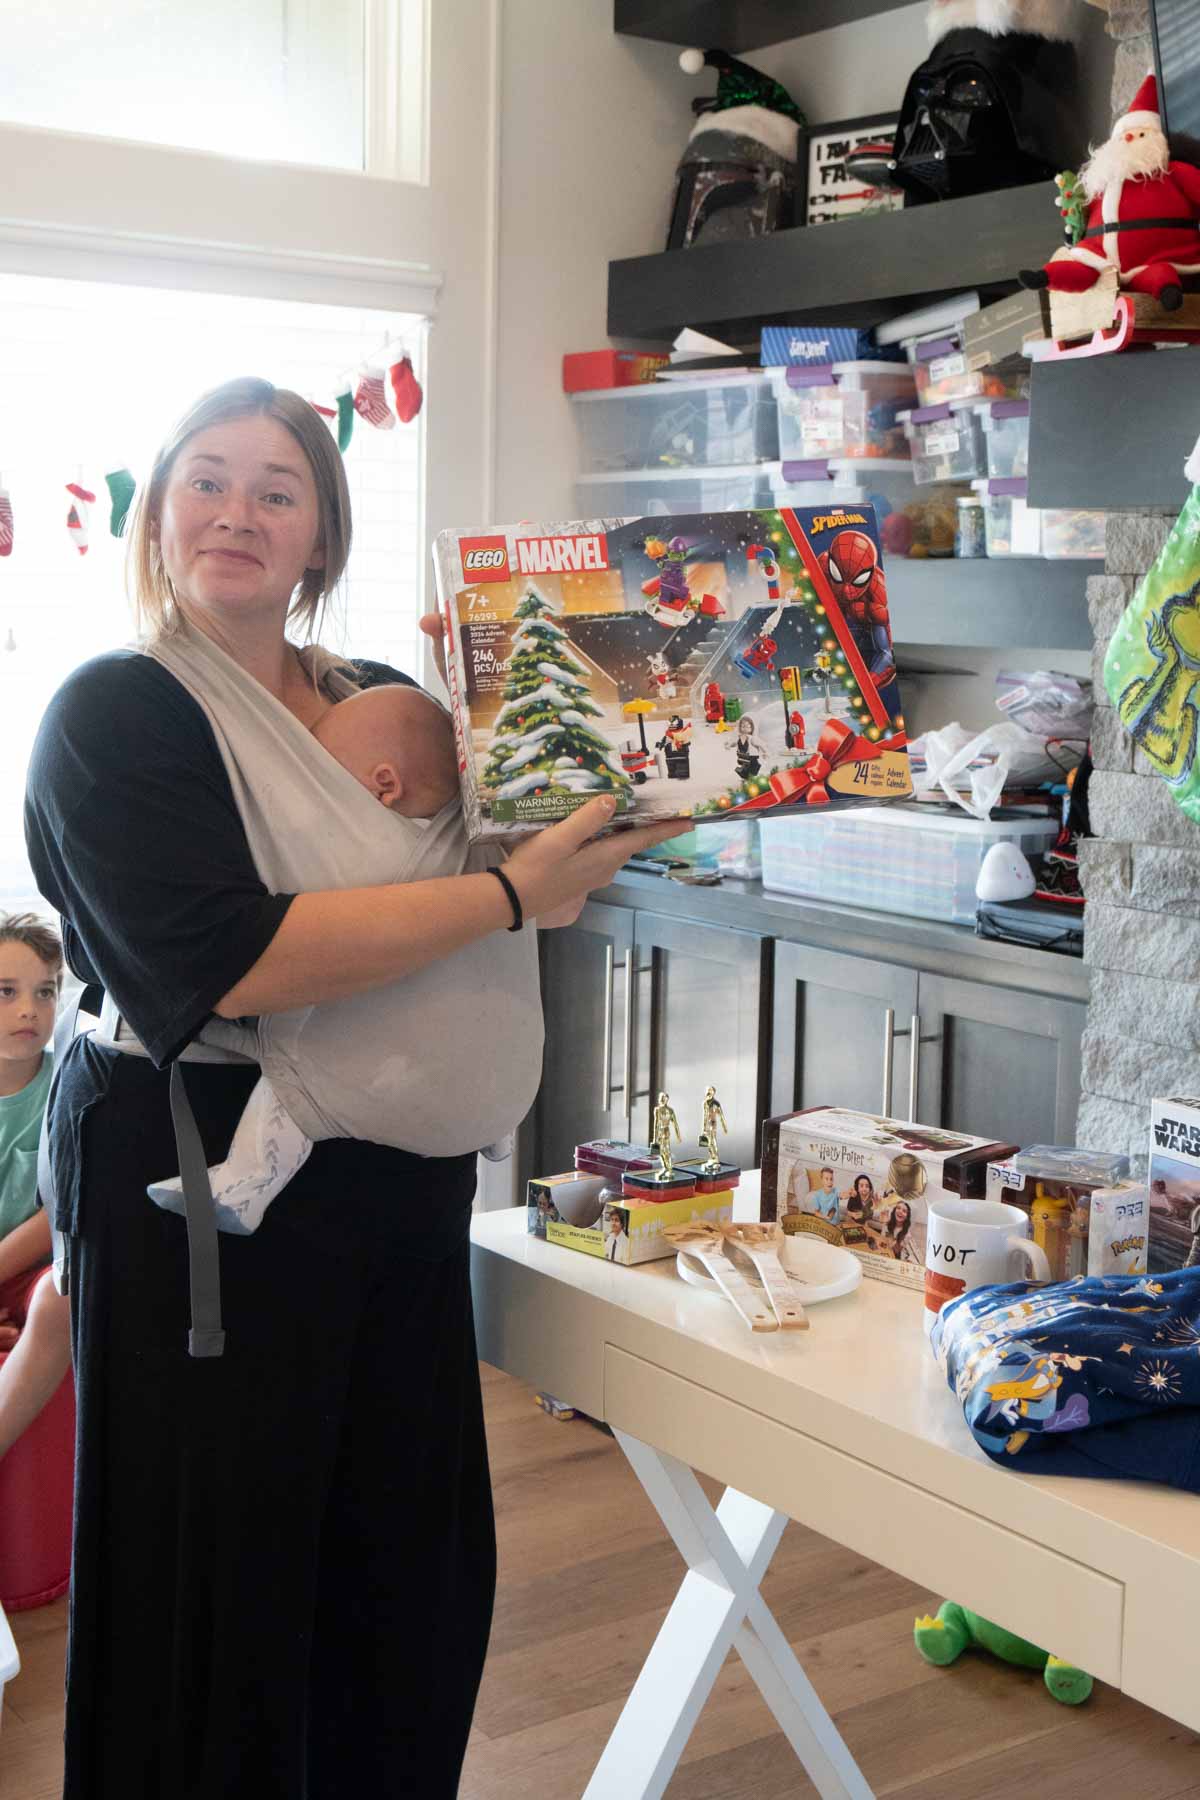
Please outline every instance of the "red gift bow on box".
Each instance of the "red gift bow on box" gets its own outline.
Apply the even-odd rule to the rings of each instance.
[[[830,719],[823,728],[812,756],[802,765],[778,772],[769,777],[769,792],[730,809],[737,813],[796,803],[802,798],[807,805],[826,805],[831,798],[825,784],[833,771],[847,763],[874,760],[886,749],[903,749],[907,742],[906,733],[898,732],[883,742],[856,735],[841,719]]]

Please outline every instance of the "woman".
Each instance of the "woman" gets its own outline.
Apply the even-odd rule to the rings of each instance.
[[[62,914],[68,963],[95,993],[102,986],[134,1040],[75,1038],[50,1098],[56,1222],[68,1236],[73,1336],[80,1415],[63,1800],[259,1800],[375,1793],[436,1799],[455,1794],[487,1641],[494,1583],[494,1533],[468,1283],[468,1232],[475,1154],[433,1158],[346,1138],[320,1142],[253,1237],[219,1240],[225,1353],[188,1356],[188,1228],[148,1200],[145,1185],[180,1164],[170,1111],[168,1064],[201,1053],[204,1023],[330,1003],[388,984],[454,988],[455,958],[521,923],[566,924],[631,853],[670,834],[669,825],[593,843],[612,806],[602,798],[520,846],[505,866],[506,885],[487,867],[403,886],[372,883],[293,892],[262,880],[246,828],[268,829],[291,772],[284,755],[234,772],[213,715],[152,652],[188,644],[251,685],[248,708],[300,765],[314,752],[309,733],[346,685],[406,679],[376,663],[349,668],[288,640],[288,623],[311,637],[350,551],[349,499],[342,463],[324,423],[304,400],[258,381],[235,381],[201,399],[159,453],[131,528],[129,569],[147,647],[110,652],[76,670],[50,704],[30,762],[26,839],[41,892]],[[220,1160],[258,1072],[255,1065],[189,1059],[184,1082],[206,1160]],[[479,1048],[464,1031],[457,1103],[469,1132]],[[313,813],[314,845],[337,835],[338,818]]]
[[[861,1174],[855,1178],[851,1188],[844,1197],[845,1211],[849,1220],[856,1224],[865,1226],[871,1223],[875,1217],[876,1197],[871,1177],[865,1174]]]
[[[889,1255],[895,1260],[918,1264],[921,1260],[909,1238],[912,1219],[911,1204],[906,1200],[897,1197],[886,1217],[883,1226],[876,1239],[877,1246],[882,1254]]]

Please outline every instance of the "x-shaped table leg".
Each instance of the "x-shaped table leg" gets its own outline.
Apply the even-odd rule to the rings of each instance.
[[[585,1792],[584,1800],[660,1800],[731,1646],[735,1647],[823,1800],[874,1800],[870,1789],[758,1590],[787,1522],[786,1516],[730,1487],[714,1512],[691,1468],[618,1430],[616,1437],[689,1569]]]

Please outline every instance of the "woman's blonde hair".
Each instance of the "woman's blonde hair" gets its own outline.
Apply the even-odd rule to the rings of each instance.
[[[288,623],[300,624],[309,642],[317,636],[326,600],[344,573],[351,546],[351,505],[342,457],[322,416],[302,396],[257,378],[236,378],[206,393],[191,406],[162,445],[131,512],[125,577],[139,636],[170,637],[180,628],[178,597],[163,562],[158,532],[164,491],[177,457],[187,442],[200,431],[237,419],[262,416],[276,420],[293,436],[307,459],[316,487],[324,567],[306,569],[288,613]]]

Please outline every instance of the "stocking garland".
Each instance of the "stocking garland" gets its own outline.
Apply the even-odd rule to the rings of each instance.
[[[80,555],[86,555],[89,547],[89,507],[95,503],[96,495],[76,481],[65,484],[73,499],[67,515],[67,529],[72,541]]]

